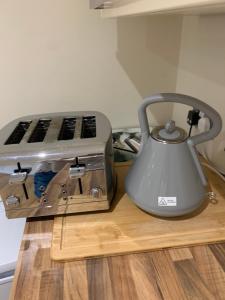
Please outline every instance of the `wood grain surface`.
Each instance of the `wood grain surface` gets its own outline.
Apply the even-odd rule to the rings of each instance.
[[[124,188],[124,182],[125,176],[128,170],[128,165],[120,165],[116,167],[118,187],[117,185],[117,193],[111,211],[107,212],[73,215],[66,215],[62,217],[56,217],[54,220],[53,235],[51,253],[51,258],[55,260],[66,260],[115,255],[127,253],[135,253],[142,251],[166,248],[171,247],[185,246],[222,241],[225,241],[225,198],[224,183],[218,176],[211,171],[206,169],[210,185],[209,189],[216,193],[216,198],[213,203],[206,199],[203,205],[195,212],[187,216],[176,218],[158,218],[143,211],[136,206],[125,193]]]
[[[68,262],[63,263],[52,261],[50,257],[50,250],[53,226],[53,220],[27,222],[21,248],[11,295],[11,300],[124,300],[130,299],[137,300],[144,300],[169,299],[174,300],[189,299],[216,300],[225,299],[225,243],[198,246],[185,248],[161,250],[143,253]]]
[[[195,299],[208,300],[225,300],[225,243],[187,247],[176,249],[172,248],[142,253],[75,261],[59,262],[51,260],[50,254],[53,226],[53,219],[42,219],[34,221],[28,221],[26,225],[10,298],[12,300],[125,300],[129,299],[140,300],[155,300],[159,299],[178,300]],[[219,180],[214,183],[218,186],[222,184]]]

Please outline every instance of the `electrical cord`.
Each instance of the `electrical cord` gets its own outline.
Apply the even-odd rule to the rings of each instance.
[[[190,126],[188,137],[189,136],[190,138],[192,130],[193,126],[197,126],[199,122],[200,118],[201,120],[200,111],[198,110],[193,108],[193,109],[188,112],[187,121],[187,122]]]
[[[217,169],[213,167],[213,166],[208,163],[204,162],[201,162],[201,165],[205,166],[215,173],[225,182],[225,176],[224,176],[218,171],[217,170]]]
[[[191,135],[192,130],[193,126],[194,125],[190,125],[189,134],[188,132],[188,137],[192,136]]]

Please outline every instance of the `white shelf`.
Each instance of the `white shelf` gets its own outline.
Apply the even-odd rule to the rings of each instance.
[[[137,15],[152,14],[172,14],[170,13],[179,14],[199,14],[220,13],[225,12],[225,0],[132,0],[118,0],[116,1],[112,1],[112,8],[108,9],[103,9],[101,13],[102,17],[108,18]]]

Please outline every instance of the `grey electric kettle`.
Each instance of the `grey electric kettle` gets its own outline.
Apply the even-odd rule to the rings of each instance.
[[[183,215],[191,212],[198,208],[204,200],[206,191],[205,189],[207,182],[202,169],[195,149],[195,145],[207,141],[216,137],[222,129],[222,120],[218,113],[208,105],[199,100],[189,96],[178,94],[164,93],[151,96],[145,99],[139,109],[138,114],[142,136],[142,140],[140,150],[126,178],[125,185],[128,194],[139,207],[148,212],[159,216],[172,217]],[[192,137],[187,137],[186,133],[183,129],[176,127],[174,121],[170,121],[164,126],[155,127],[150,134],[146,110],[147,106],[158,102],[174,102],[189,105],[202,112],[209,118],[211,126],[209,131],[201,133]]]

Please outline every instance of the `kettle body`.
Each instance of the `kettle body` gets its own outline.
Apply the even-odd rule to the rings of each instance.
[[[142,134],[142,140],[141,149],[136,158],[127,175],[125,183],[126,192],[139,208],[155,215],[165,217],[174,217],[184,215],[192,212],[198,208],[203,202],[205,198],[207,181],[201,167],[195,147],[197,143],[210,139],[217,135],[220,131],[222,126],[222,122],[220,117],[216,111],[201,101],[188,96],[177,94],[159,94],[146,99],[139,110],[139,118]],[[146,109],[148,105],[156,102],[177,102],[191,105],[195,108],[205,112],[212,122],[210,132],[203,133],[194,137],[185,137],[178,139],[179,131],[176,138],[174,132],[166,133],[161,129],[157,131],[162,133],[161,139],[157,139],[150,133],[146,113]]]

